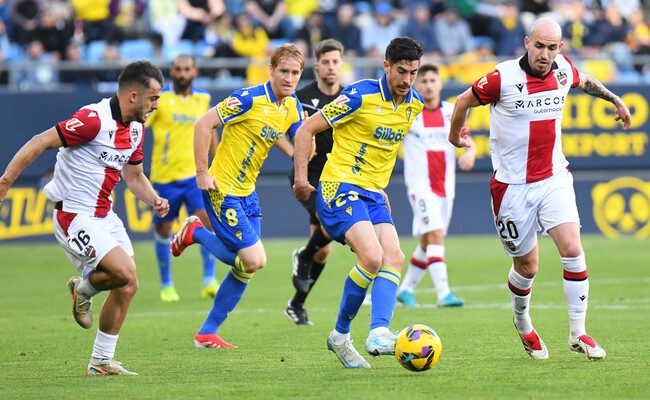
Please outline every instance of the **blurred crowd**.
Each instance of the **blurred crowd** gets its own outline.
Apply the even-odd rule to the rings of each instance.
[[[643,3],[639,0],[373,0],[360,1],[338,0],[0,0],[0,83],[9,83],[22,89],[44,88],[62,83],[92,83],[115,80],[117,70],[103,67],[145,58],[163,65],[180,53],[196,55],[200,64],[215,66],[202,70],[202,76],[211,79],[239,80],[251,85],[267,79],[267,56],[274,47],[289,41],[296,42],[308,56],[314,44],[322,39],[335,38],[345,45],[348,64],[345,81],[361,77],[351,58],[375,62],[382,59],[385,47],[392,38],[402,35],[413,37],[425,47],[425,60],[442,65],[442,77],[466,83],[493,68],[497,60],[524,54],[523,39],[532,22],[540,16],[551,16],[563,25],[565,45],[564,53],[574,56],[590,72],[605,81],[613,79],[631,82],[650,81],[650,64],[642,56],[650,54],[650,30]]]

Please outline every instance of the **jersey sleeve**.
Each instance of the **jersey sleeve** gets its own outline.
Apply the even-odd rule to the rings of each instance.
[[[325,105],[321,110],[321,112],[327,121],[332,126],[344,122],[362,106],[362,96],[358,91],[354,84],[352,84],[344,89],[338,97],[331,102]]]
[[[69,118],[59,122],[55,126],[64,147],[68,147],[78,145],[92,141],[100,131],[101,123],[100,119],[96,111],[90,109],[82,108]]]
[[[296,106],[297,117],[297,121],[295,122],[288,128],[287,133],[290,139],[293,139],[298,129],[302,124],[304,120],[303,115],[304,114],[302,105],[301,103],[295,94],[292,96],[295,98]]]
[[[145,131],[145,126],[146,125],[142,124],[142,137],[135,150],[132,154],[129,159],[128,164],[133,165],[141,164],[142,163],[144,158],[143,153],[143,147]]]
[[[563,55],[566,60],[570,65],[572,70],[573,76],[573,80],[570,88],[574,88],[578,86],[580,82],[580,73],[578,69],[577,69],[572,61],[569,57]]]
[[[215,106],[219,116],[223,125],[237,121],[247,112],[251,109],[253,103],[253,99],[248,90],[240,89],[235,92],[220,102]]]
[[[498,101],[500,99],[501,85],[501,79],[499,70],[495,70],[489,73],[478,80],[472,85],[472,91],[474,95],[481,104],[484,105]]]

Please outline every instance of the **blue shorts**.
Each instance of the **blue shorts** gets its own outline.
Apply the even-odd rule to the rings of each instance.
[[[382,194],[374,191],[370,191],[351,184],[331,182],[320,182],[316,194],[316,207],[321,224],[325,229],[330,237],[340,243],[345,244],[345,234],[351,226],[360,221],[369,221],[374,225],[382,223],[394,224],[384,198]],[[327,196],[324,200],[323,185],[326,184]]]
[[[259,201],[256,191],[247,196],[242,197],[226,195],[217,190],[211,190],[209,191],[201,191],[206,210],[211,221],[215,235],[222,241],[227,248],[235,252],[241,249],[246,248],[251,246],[260,240],[261,228],[261,209],[259,205]]]
[[[153,188],[156,190],[160,197],[167,199],[170,207],[169,212],[165,217],[159,217],[155,212],[153,218],[153,223],[157,225],[162,222],[175,220],[178,217],[181,206],[185,205],[189,214],[193,214],[197,210],[205,209],[201,195],[201,191],[196,184],[195,176],[182,180],[164,184],[158,183],[153,184]]]

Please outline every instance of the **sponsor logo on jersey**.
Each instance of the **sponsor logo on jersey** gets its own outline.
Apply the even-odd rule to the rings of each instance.
[[[515,101],[515,109],[519,109],[538,108],[550,106],[559,106],[561,110],[561,108],[564,104],[565,100],[565,96],[555,96],[551,97],[545,97],[527,100],[519,100]]]
[[[233,108],[243,104],[242,103],[238,98],[234,97],[229,97],[227,101],[226,102],[227,107],[232,108]],[[244,95],[243,92],[242,95]]]
[[[487,76],[485,76],[481,78],[477,84],[477,87],[482,90],[487,83],[488,83]]]
[[[520,93],[522,92],[523,88],[526,85],[524,84],[515,84],[516,87]]]
[[[311,102],[314,107],[317,107],[320,102],[320,100],[316,98],[312,98],[314,99],[311,99]]]
[[[72,118],[65,122],[65,127],[67,131],[73,131],[73,132],[79,127],[83,126],[84,124],[83,122],[76,118]]]
[[[108,152],[104,151],[99,154],[99,159],[107,163],[115,163],[124,164],[129,161],[130,155],[126,155],[117,153],[109,154]]]
[[[273,127],[269,126],[264,126],[261,131],[260,136],[268,140],[274,141],[278,139],[284,135],[284,133],[279,131],[276,131]]]
[[[350,101],[350,100],[346,95],[342,94],[333,101],[334,105],[339,106],[346,103]]]
[[[399,142],[404,138],[404,131],[401,129],[394,130],[393,128],[389,127],[382,126],[378,126],[375,131],[373,138],[380,140]]]

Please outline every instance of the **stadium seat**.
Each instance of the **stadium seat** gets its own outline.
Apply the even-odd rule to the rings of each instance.
[[[167,44],[163,46],[163,57],[168,61],[172,61],[177,55],[183,54],[194,55],[194,42],[187,40],[183,40],[171,45]]]
[[[146,59],[151,60],[154,56],[154,51],[152,43],[147,39],[135,39],[133,40],[126,40],[122,42],[119,46],[119,52],[121,57],[125,60],[129,62],[137,60]]]
[[[102,59],[102,58],[107,46],[107,41],[93,41],[88,43],[86,47],[85,57],[87,62],[93,64],[99,63]]]

